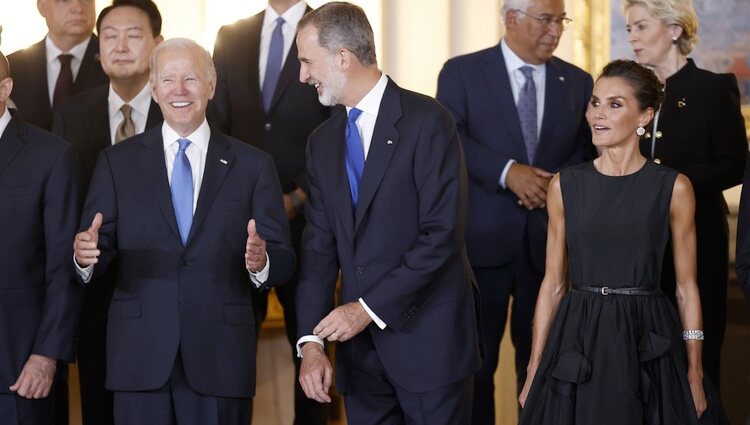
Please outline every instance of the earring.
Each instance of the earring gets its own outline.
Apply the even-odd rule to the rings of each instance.
[[[636,131],[636,133],[639,137],[644,135],[646,131],[644,127],[643,126],[639,126]]]
[[[675,45],[677,44],[678,38],[679,37],[674,36],[676,37],[672,37],[672,44]]]

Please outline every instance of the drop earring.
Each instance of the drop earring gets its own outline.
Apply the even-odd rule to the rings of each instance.
[[[644,135],[646,131],[644,127],[643,126],[639,126],[636,130],[636,134],[640,137]]]

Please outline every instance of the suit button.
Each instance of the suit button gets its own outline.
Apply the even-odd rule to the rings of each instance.
[[[181,258],[180,261],[180,265],[185,266],[187,266],[189,264],[187,260],[183,258]]]
[[[661,164],[661,160],[658,158],[656,158],[652,161],[657,164]]]
[[[267,123],[264,126],[264,128],[266,131],[270,131],[272,127],[273,126],[269,123]]]
[[[364,268],[360,266],[357,266],[355,269],[356,274],[361,275],[363,274],[364,270]]]

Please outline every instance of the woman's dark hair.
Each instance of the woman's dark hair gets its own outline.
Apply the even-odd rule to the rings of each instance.
[[[658,111],[664,95],[663,89],[664,85],[660,82],[653,71],[631,60],[618,59],[611,62],[604,67],[599,78],[608,77],[606,78],[619,77],[626,81],[633,89],[641,111],[645,110],[650,107]]]

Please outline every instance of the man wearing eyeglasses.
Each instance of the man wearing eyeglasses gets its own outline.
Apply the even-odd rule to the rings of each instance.
[[[571,21],[566,15],[563,0],[506,0],[501,10],[507,32],[499,44],[491,48],[448,60],[439,76],[437,97],[453,114],[464,149],[470,179],[469,216],[466,236],[469,256],[480,290],[481,320],[484,363],[475,378],[473,424],[494,424],[494,391],[493,376],[498,364],[500,342],[504,332],[509,303],[512,296],[511,336],[516,352],[517,392],[523,387],[531,345],[531,327],[536,299],[544,271],[547,215],[545,207],[547,186],[553,174],[566,167],[584,161],[593,151],[584,115],[592,89],[592,79],[586,72],[552,55],[564,30]]]

